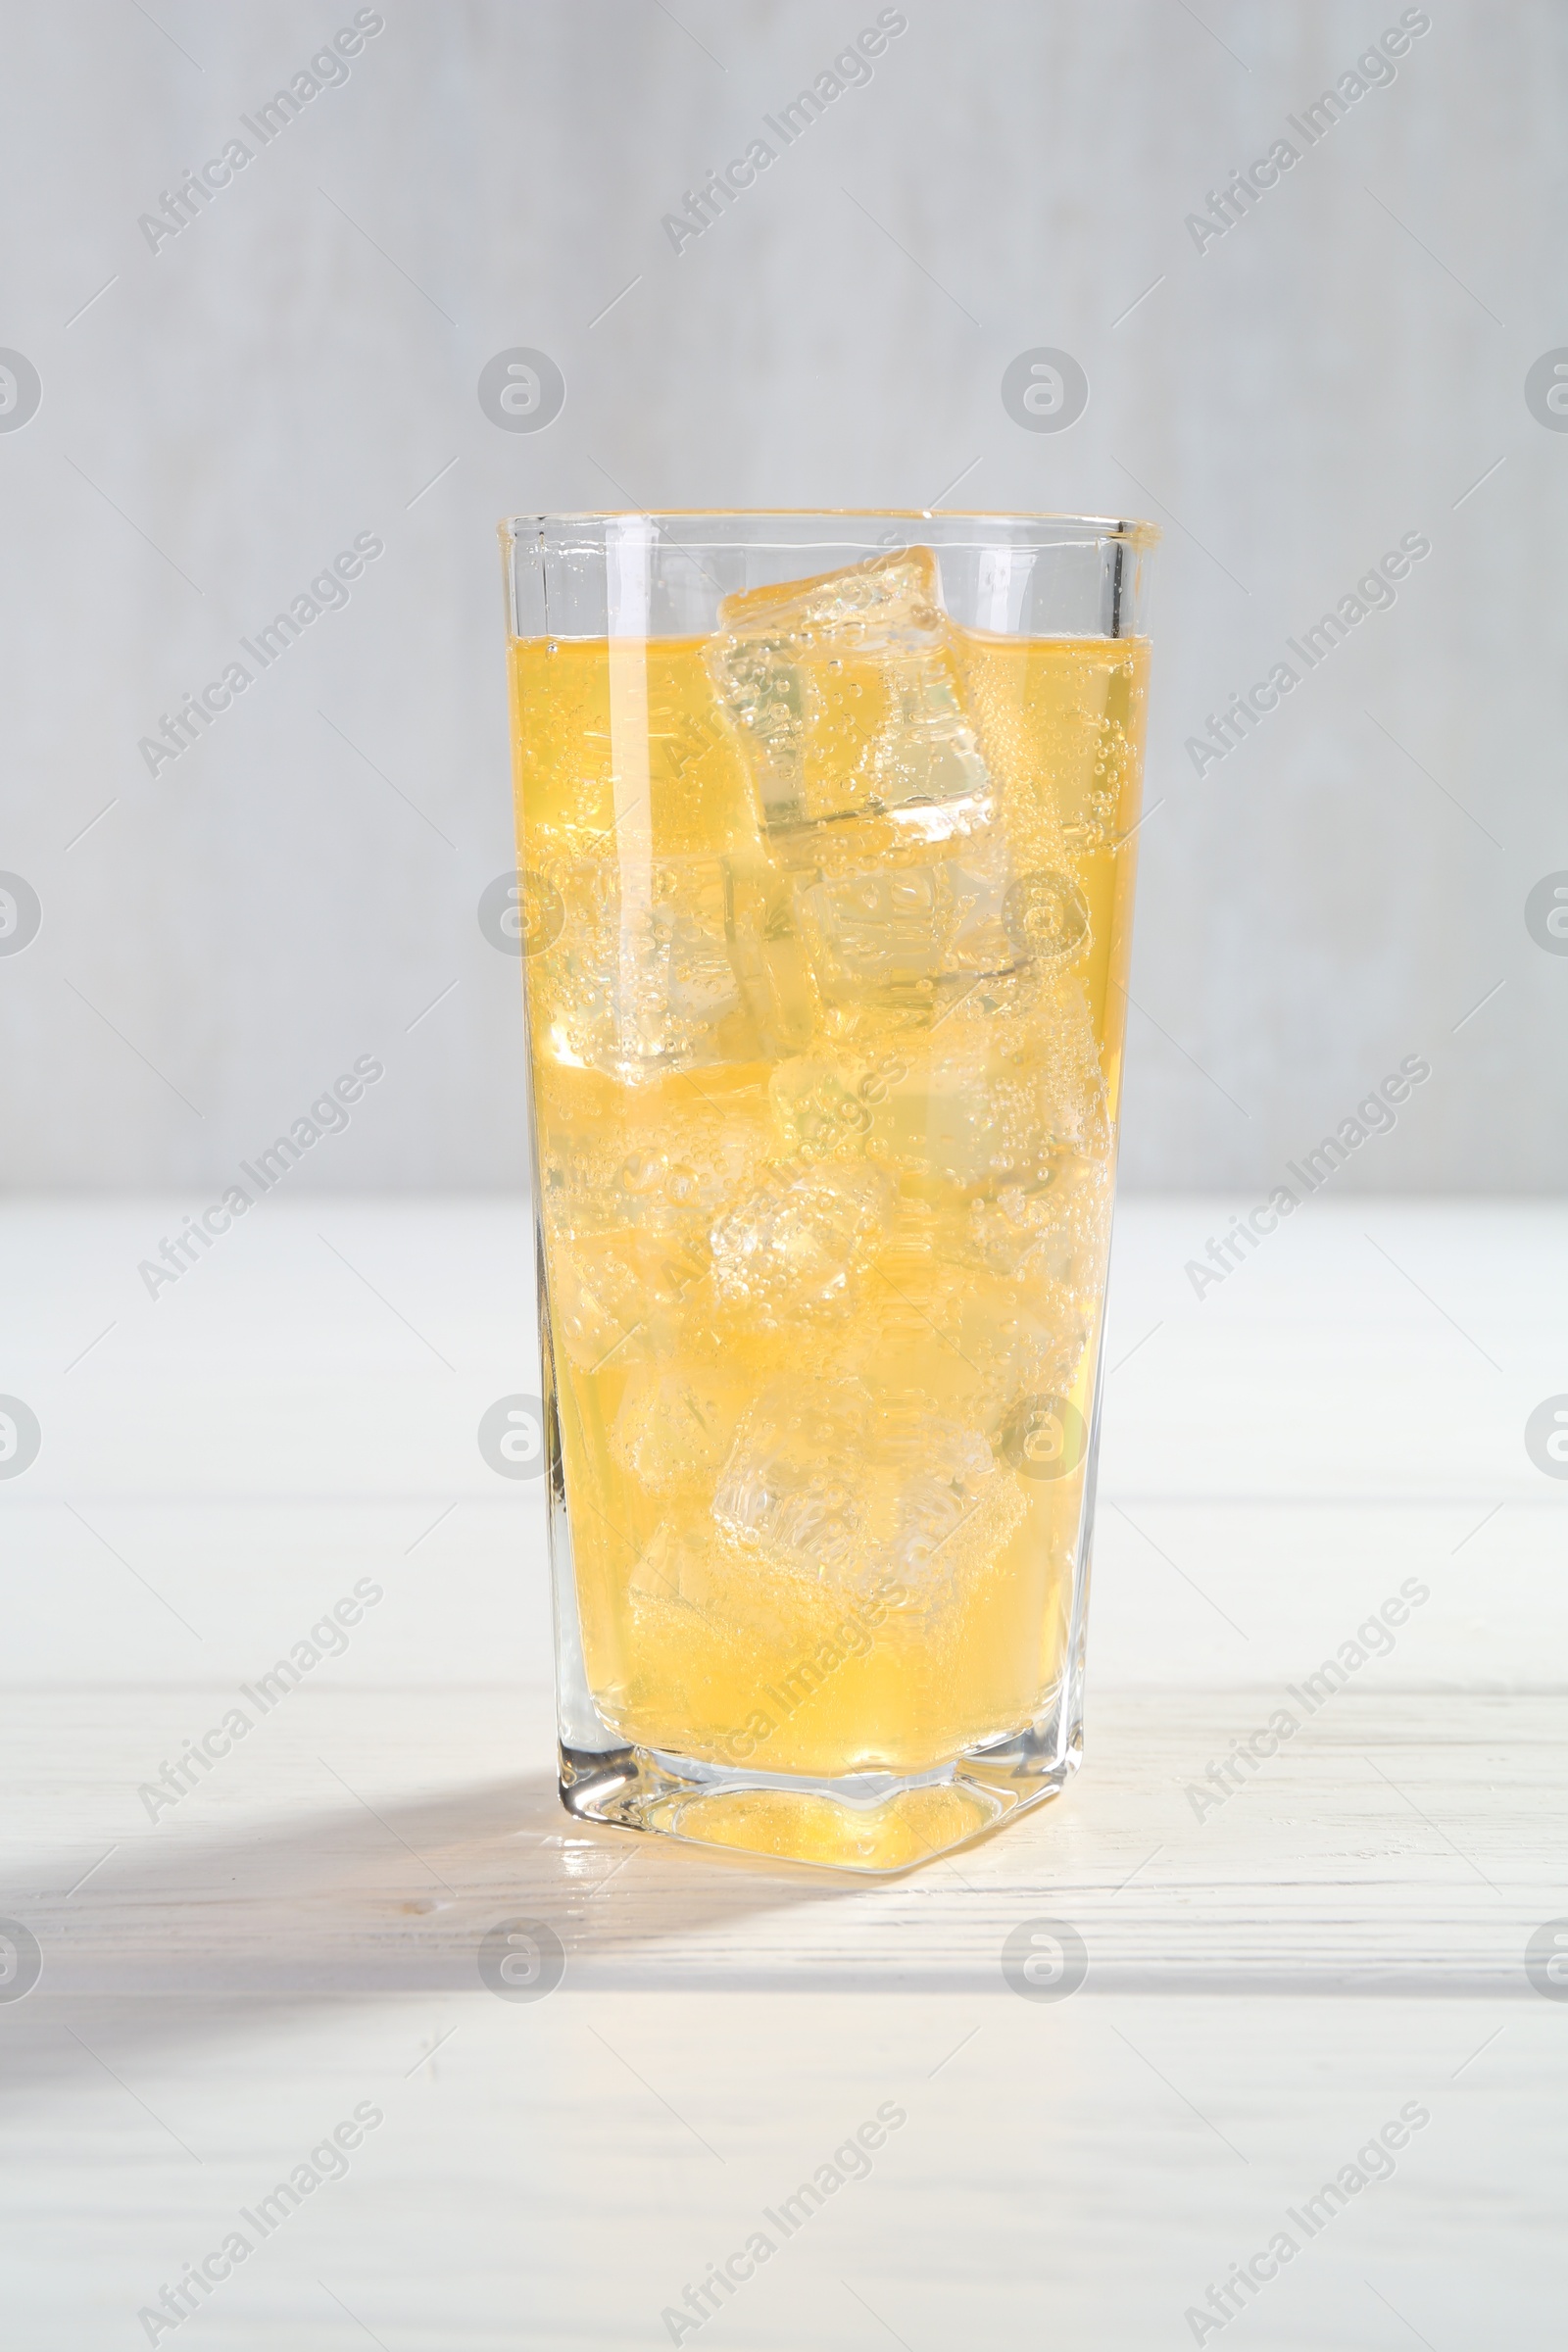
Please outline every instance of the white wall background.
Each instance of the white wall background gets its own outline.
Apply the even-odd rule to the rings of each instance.
[[[709,234],[674,254],[660,220],[876,17],[862,0],[384,2],[385,30],[182,233],[150,252],[136,221],[355,15],[342,4],[6,0],[1,340],[39,370],[38,414],[0,439],[0,868],[26,877],[44,908],[38,937],[0,962],[0,1175],[11,1186],[217,1185],[365,1053],[388,1075],[292,1181],[339,1186],[507,1185],[524,1168],[517,967],[480,936],[475,901],[511,855],[495,517],[505,511],[612,506],[931,504],[1069,508],[1148,514],[1163,524],[1152,725],[1124,1167],[1140,1186],[1265,1185],[1405,1054],[1426,1054],[1435,1076],[1341,1181],[1376,1188],[1555,1188],[1568,1173],[1563,1053],[1568,958],[1534,944],[1523,906],[1540,877],[1568,867],[1563,594],[1568,441],[1526,408],[1526,369],[1568,337],[1561,261],[1568,222],[1568,19],[1547,0],[1431,5],[1432,28],[1239,226],[1200,254],[1183,220],[1401,15],[1396,0],[907,0],[908,29]],[[1408,530],[1429,534],[1433,554],[1247,745],[1198,779],[1182,742]],[[380,533],[387,553],[196,748],[150,778],[137,740],[361,531]],[[1067,348],[1089,373],[1089,411],[1063,434],[1024,432],[999,399],[1006,362],[1037,344]],[[542,347],[565,373],[565,409],[544,432],[503,433],[479,410],[479,368],[510,345]]]

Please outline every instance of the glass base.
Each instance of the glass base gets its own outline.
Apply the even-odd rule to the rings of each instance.
[[[1081,1760],[1081,1731],[1075,1724],[1065,1740],[1054,1715],[1049,1722],[915,1776],[856,1774],[838,1780],[750,1773],[630,1744],[597,1751],[561,1747],[561,1794],[566,1810],[577,1818],[818,1867],[881,1875],[897,1874],[971,1841],[1008,1817],[1058,1793]]]

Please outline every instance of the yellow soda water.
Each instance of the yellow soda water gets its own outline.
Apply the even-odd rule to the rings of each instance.
[[[1098,1359],[1117,1114],[1147,667],[1146,640],[995,637],[958,628],[940,611],[934,558],[914,548],[844,571],[726,599],[712,638],[516,639],[511,653],[519,858],[547,1296],[546,1370],[559,1417],[583,1660],[600,1715],[630,1743],[760,1777],[922,1772],[1040,1721],[1062,1678]]]

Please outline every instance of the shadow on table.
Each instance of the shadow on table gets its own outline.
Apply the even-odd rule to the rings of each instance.
[[[485,1993],[479,1958],[486,1934],[505,1923],[542,1924],[560,1943],[567,1991],[678,1984],[679,1947],[701,1952],[702,1982],[722,1984],[732,1954],[738,1982],[756,1977],[760,1916],[836,1905],[865,1884],[571,1822],[562,1811],[553,1776],[530,1776],[374,1809],[351,1793],[333,1810],[222,1840],[152,1834],[115,1849],[81,1881],[79,1850],[0,1885],[0,2060],[20,2081],[102,2070],[85,2017],[102,2016],[115,2049],[198,2041],[232,2030],[236,2008],[254,2001],[269,2013],[427,1991]],[[7,1923],[18,1923],[37,1941],[42,1973],[22,1998],[7,1990]]]

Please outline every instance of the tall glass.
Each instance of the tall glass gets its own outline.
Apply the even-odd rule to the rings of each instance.
[[[730,1847],[871,1872],[903,1869],[1056,1791],[1078,1762],[1099,1393],[1147,685],[1149,524],[1061,516],[776,512],[514,517],[503,525],[535,1152],[540,1311],[564,1803],[575,1815]]]

